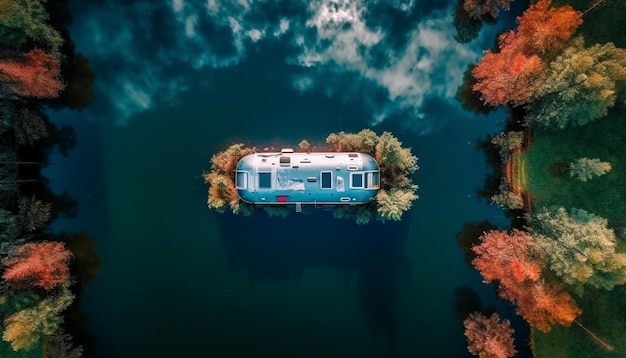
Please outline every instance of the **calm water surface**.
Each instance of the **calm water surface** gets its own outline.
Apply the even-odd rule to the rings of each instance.
[[[475,290],[484,305],[495,305],[503,316],[520,323],[509,306],[497,300],[493,290],[465,263],[455,235],[465,223],[486,220],[503,227],[508,223],[502,211],[475,196],[490,171],[475,144],[477,139],[499,130],[506,115],[503,111],[479,117],[462,110],[453,97],[465,67],[491,45],[499,25],[484,28],[480,38],[465,46],[453,42],[452,4],[433,1],[398,4],[328,1],[287,5],[270,2],[147,2],[121,3],[105,1],[70,4],[75,15],[74,34],[78,49],[91,58],[98,78],[96,102],[82,113],[53,113],[54,120],[75,124],[80,142],[69,158],[55,158],[49,173],[57,190],[70,190],[80,203],[78,218],[56,224],[62,229],[87,231],[97,239],[103,265],[99,278],[85,289],[82,305],[89,316],[89,330],[97,339],[90,352],[97,357],[468,357],[461,325],[455,317],[456,290],[462,286]],[[362,226],[333,218],[330,212],[314,209],[279,219],[260,214],[247,217],[216,213],[206,208],[206,184],[200,179],[213,153],[236,141],[261,146],[295,146],[302,138],[321,144],[329,132],[358,131],[364,128],[392,132],[419,157],[420,169],[415,175],[420,197],[401,222],[375,223]],[[525,4],[518,4],[502,18],[509,23]],[[525,354],[522,341],[517,346]]]

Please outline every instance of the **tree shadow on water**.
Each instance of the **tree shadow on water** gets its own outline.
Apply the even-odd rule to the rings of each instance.
[[[224,215],[219,220],[223,246],[228,257],[231,270],[246,273],[251,285],[256,286],[267,280],[301,280],[306,270],[321,269],[333,269],[343,276],[356,276],[358,304],[368,323],[374,343],[384,340],[391,356],[395,356],[395,344],[397,335],[399,290],[403,282],[408,284],[409,272],[408,261],[403,250],[407,229],[406,222],[381,223],[373,222],[366,225],[357,225],[351,221],[333,218],[332,213],[322,209],[305,208],[302,214],[291,213],[284,219],[268,217],[265,213],[255,213],[249,217]]]

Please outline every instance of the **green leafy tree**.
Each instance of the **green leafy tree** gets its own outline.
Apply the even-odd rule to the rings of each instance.
[[[626,254],[617,252],[617,242],[613,230],[607,228],[607,220],[580,209],[572,209],[568,212],[564,207],[550,207],[540,209],[534,212],[531,218],[532,234],[533,240],[549,269],[566,283],[572,285],[588,285],[592,287],[610,290],[615,286],[626,282]]]
[[[410,148],[404,148],[399,140],[389,132],[383,132],[378,139],[375,146],[375,158],[380,165],[382,171],[393,172],[399,174],[410,174],[414,172],[419,168],[417,164],[417,157],[412,154]]]
[[[49,16],[45,8],[40,0],[0,0],[0,44],[10,47],[19,48],[26,43],[29,39],[39,43],[46,44],[49,51],[58,61],[60,58],[60,49],[63,39],[60,34],[47,23]]]
[[[38,304],[33,307],[21,310],[7,317],[4,321],[4,329],[2,337],[5,341],[9,342],[14,351],[27,350],[33,346],[41,339],[43,335],[51,335],[57,330],[63,319],[61,314],[72,302],[74,297],[69,288],[70,283],[67,279],[62,285],[58,293],[42,300]]]
[[[366,153],[371,155],[375,155],[376,149],[376,145],[379,139],[377,134],[373,131],[368,129],[365,129],[357,133],[350,133],[344,132],[332,133],[327,137],[326,142],[331,148],[332,151],[342,152],[357,151]]]
[[[510,131],[508,132],[502,132],[495,136],[491,139],[491,143],[498,147],[501,159],[504,163],[509,160],[513,152],[522,147],[524,139],[524,135],[523,132],[515,131]]]
[[[18,202],[20,219],[25,230],[29,232],[36,231],[36,230],[43,229],[52,217],[52,204],[38,199],[34,196],[29,196],[21,197]]]
[[[14,132],[17,143],[21,145],[27,144],[33,146],[36,142],[45,138],[48,136],[48,127],[42,116],[26,108],[23,108],[14,116],[13,125]]]
[[[610,171],[612,167],[609,162],[603,162],[596,158],[591,159],[584,157],[577,159],[569,165],[569,170],[570,176],[584,182],[594,177],[603,175]]]
[[[381,189],[376,196],[378,217],[383,221],[390,220],[399,221],[403,213],[409,210],[412,205],[412,202],[418,198],[418,197],[414,190],[392,189],[388,191]]]
[[[616,81],[622,81],[626,79],[626,50],[615,47],[612,43],[600,44],[585,48],[583,38],[578,36],[550,65],[545,67],[540,79],[533,88],[532,100],[529,105],[529,117],[531,121],[546,126],[565,129],[568,125],[577,126],[583,125],[598,118],[606,116],[608,107],[614,106],[616,98]]]

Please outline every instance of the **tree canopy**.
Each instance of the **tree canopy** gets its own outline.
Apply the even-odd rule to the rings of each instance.
[[[464,333],[468,342],[468,351],[479,358],[501,358],[514,357],[516,352],[514,345],[513,335],[514,331],[508,320],[500,320],[499,314],[495,313],[488,317],[478,312],[473,312],[463,321],[464,329]]]
[[[580,285],[585,284],[592,287],[610,290],[616,285],[626,283],[626,254],[617,252],[617,242],[614,232],[607,227],[607,220],[580,209],[572,209],[568,211],[562,207],[550,207],[536,210],[531,217],[532,233],[535,242],[546,262],[549,269],[566,283],[570,285]]]
[[[531,99],[545,66],[545,62],[549,60],[550,54],[558,50],[572,35],[582,22],[581,14],[570,6],[552,7],[550,0],[541,0],[528,8],[518,19],[519,26],[516,31],[511,31],[501,34],[498,39],[498,52],[487,51],[483,58],[471,72],[477,81],[472,90],[481,92],[484,103],[493,106],[509,104],[515,106],[526,103]]]
[[[541,257],[536,254],[536,248],[532,236],[525,232],[518,230],[514,230],[510,233],[493,230],[484,234],[481,238],[481,243],[473,248],[477,256],[472,262],[475,268],[480,272],[487,283],[497,281],[499,296],[515,304],[518,312],[529,324],[542,331],[546,332],[550,330],[552,324],[570,325],[581,312],[572,297],[558,285],[545,279],[541,274],[543,263]]]
[[[612,168],[610,162],[603,162],[596,158],[590,158],[582,157],[584,158],[579,158],[569,164],[569,170],[570,176],[584,182],[595,177],[603,175],[610,171]]]
[[[570,125],[579,126],[607,115],[607,108],[614,105],[616,98],[616,82],[626,80],[626,50],[615,47],[612,43],[598,44],[585,48],[583,37],[578,37],[542,72],[540,79],[533,88],[532,99],[529,105],[529,116],[533,122],[546,126],[564,128]]]

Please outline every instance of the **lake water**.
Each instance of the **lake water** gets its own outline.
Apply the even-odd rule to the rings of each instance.
[[[243,30],[228,22],[232,33],[204,18],[192,2],[153,3],[69,2],[76,20],[72,30],[79,50],[91,58],[98,78],[97,100],[81,113],[53,112],[54,120],[75,124],[80,142],[68,158],[55,157],[48,171],[56,190],[69,190],[79,201],[78,217],[56,223],[55,228],[86,231],[97,239],[103,267],[97,280],[86,287],[81,305],[89,317],[89,332],[97,339],[87,352],[96,357],[468,357],[461,324],[455,317],[456,289],[467,286],[478,294],[484,306],[495,305],[501,315],[513,320],[519,331],[517,345],[522,355],[528,354],[523,327],[510,305],[497,300],[493,288],[483,284],[480,275],[465,263],[455,235],[465,223],[486,220],[503,227],[509,224],[502,210],[475,196],[490,171],[475,141],[499,130],[507,114],[503,110],[481,117],[462,110],[448,87],[451,76],[462,74],[467,63],[491,45],[499,25],[484,28],[480,38],[466,46],[450,42],[452,5],[439,2],[408,3],[406,13],[400,1],[392,8],[358,1],[314,2],[309,6],[267,2],[221,2],[213,13],[234,20]],[[259,146],[295,146],[302,138],[320,144],[330,132],[363,130],[391,131],[418,156],[420,169],[414,176],[420,198],[401,221],[363,225],[333,218],[331,212],[310,208],[281,220],[260,213],[249,217],[215,213],[206,207],[206,185],[200,177],[212,154],[237,141]],[[414,77],[402,86],[406,73],[398,59],[408,52],[415,41]],[[342,32],[385,38],[375,43],[325,33],[342,20]],[[327,6],[334,22],[315,25],[322,7]],[[526,4],[516,2],[516,8],[501,17],[509,24]],[[188,58],[200,52],[201,40],[207,42],[211,56]],[[126,27],[116,27],[139,13],[148,14]],[[358,26],[363,22],[372,27],[366,31]],[[396,66],[377,60],[381,55]],[[330,39],[344,47],[333,49]],[[348,46],[357,43],[356,53]]]

